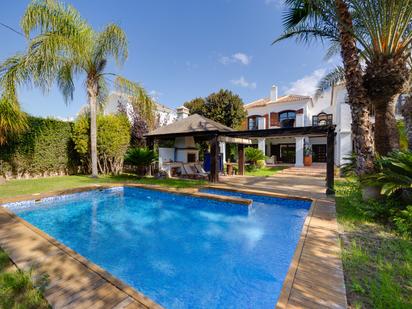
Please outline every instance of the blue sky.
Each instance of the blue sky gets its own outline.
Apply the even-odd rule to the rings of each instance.
[[[299,94],[310,93],[318,80],[332,67],[331,61],[324,61],[325,47],[320,44],[302,45],[290,40],[272,46],[271,42],[283,31],[281,21],[283,8],[280,0],[105,0],[69,1],[96,30],[102,29],[109,22],[118,23],[126,32],[129,42],[129,58],[120,70],[111,66],[111,70],[140,83],[161,103],[172,107],[176,107],[193,98],[207,95],[222,88],[227,88],[240,95],[245,103],[268,96],[272,84],[278,85],[280,94],[291,92]],[[74,100],[66,105],[60,93],[55,88],[47,95],[36,89],[22,88],[19,93],[23,109],[33,115],[63,117],[75,117],[80,108],[87,102],[83,84],[84,76],[79,76]],[[0,1],[0,22],[19,29],[20,19],[29,1]],[[0,50],[1,61],[19,51],[24,51],[26,44],[24,38],[0,26],[0,36],[2,43]]]

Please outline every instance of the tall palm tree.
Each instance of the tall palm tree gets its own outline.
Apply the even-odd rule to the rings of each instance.
[[[295,37],[306,42],[312,39],[329,40],[335,44],[339,44],[343,65],[349,103],[351,108],[352,124],[352,131],[354,143],[354,151],[357,156],[357,162],[356,171],[359,176],[369,173],[373,171],[373,164],[374,154],[373,141],[371,136],[367,93],[362,81],[362,70],[358,51],[353,33],[354,29],[352,17],[347,3],[343,0],[287,0],[286,3],[289,7],[289,11],[285,14],[284,25],[287,31],[274,42],[286,39],[291,37]]]
[[[66,100],[72,99],[75,88],[74,79],[76,75],[81,74],[85,75],[85,86],[88,99],[90,116],[90,146],[92,177],[98,177],[97,158],[97,137],[96,117],[98,105],[104,103],[107,97],[109,77],[114,77],[113,83],[118,90],[126,92],[140,113],[151,125],[154,121],[153,102],[141,86],[113,73],[106,72],[106,66],[109,59],[113,57],[117,65],[123,64],[127,57],[127,37],[121,28],[114,24],[109,24],[100,32],[94,31],[91,27],[72,6],[67,6],[54,0],[34,0],[27,8],[20,25],[28,39],[31,34],[38,34],[30,40],[25,61],[19,61],[11,65],[3,64],[1,68],[0,82],[15,72],[29,72],[25,75],[9,78],[12,84],[22,80],[31,82],[45,89],[49,89],[52,84],[56,82]]]
[[[352,0],[351,2],[358,22],[355,37],[362,51],[366,64],[364,83],[369,98],[375,109],[375,150],[382,155],[387,155],[390,151],[399,150],[399,133],[395,116],[395,109],[398,97],[404,88],[409,76],[410,69],[407,64],[411,49],[412,39],[412,0]]]
[[[401,108],[401,112],[405,122],[405,126],[408,143],[408,148],[411,152],[412,150],[412,71],[411,69],[409,76],[408,82],[406,83],[404,91],[406,95],[406,97],[403,105]],[[412,55],[409,59],[408,67],[412,69]]]

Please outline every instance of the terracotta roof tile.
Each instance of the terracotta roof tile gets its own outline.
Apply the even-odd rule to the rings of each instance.
[[[271,101],[270,98],[265,98],[257,100],[245,105],[245,109],[248,109],[257,107],[261,107],[265,106],[269,104],[273,104],[289,102],[293,102],[298,101],[307,100],[311,98],[310,96],[306,96],[298,95],[290,94],[292,95],[287,95],[279,97],[275,102]]]

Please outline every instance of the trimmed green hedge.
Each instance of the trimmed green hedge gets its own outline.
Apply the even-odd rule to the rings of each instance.
[[[8,141],[8,143],[0,148],[0,153],[1,167],[0,174],[11,176],[33,175],[41,175],[57,173],[74,173],[79,163],[78,156],[71,138],[72,123],[48,118],[43,118],[28,116],[28,130],[24,133],[16,136]]]

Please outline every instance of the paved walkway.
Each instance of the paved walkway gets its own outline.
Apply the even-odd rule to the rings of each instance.
[[[302,234],[282,289],[277,308],[347,308],[343,269],[340,254],[339,234],[337,228],[335,205],[335,199],[325,196],[325,181],[323,177],[310,175],[302,169],[299,173],[288,171],[282,172],[270,177],[245,177],[239,176],[221,177],[218,186],[253,192],[309,198],[313,200],[311,211],[305,222]]]

